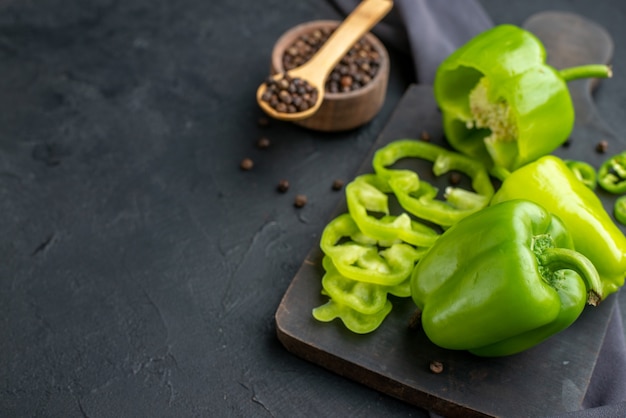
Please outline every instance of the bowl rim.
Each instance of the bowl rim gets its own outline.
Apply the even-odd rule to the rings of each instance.
[[[343,22],[336,20],[315,20],[299,24],[289,29],[280,36],[274,45],[272,50],[271,65],[271,70],[274,75],[282,70],[282,56],[285,48],[278,49],[282,45],[287,46],[292,44],[299,35],[306,32],[311,31],[316,28],[327,27],[336,28]],[[379,70],[369,83],[365,86],[349,92],[339,92],[335,93],[326,91],[324,93],[324,100],[329,99],[347,99],[366,94],[375,89],[377,83],[381,77],[387,77],[389,69],[389,57],[387,49],[381,41],[371,32],[367,32],[363,37],[367,39],[381,56],[380,65]]]

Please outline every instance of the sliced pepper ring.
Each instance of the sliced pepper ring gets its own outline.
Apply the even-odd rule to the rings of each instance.
[[[611,193],[618,194],[626,192],[626,151],[611,157],[602,164],[598,172],[598,182],[603,189]]]
[[[349,213],[344,213],[329,222],[322,234],[320,246],[324,254],[330,257],[334,265],[341,274],[351,279],[388,286],[394,286],[400,284],[410,276],[416,262],[425,253],[407,244],[401,243],[394,243],[381,250],[378,245],[373,245],[356,242],[350,237],[358,236],[361,232]]]
[[[410,296],[410,277],[399,284],[394,286],[387,286],[364,282],[350,279],[342,275],[333,264],[332,260],[327,255],[322,262],[325,272],[322,281],[323,292],[335,301],[346,305],[363,314],[374,314],[384,309],[387,301],[387,295],[390,294],[400,297],[406,297]]]
[[[357,177],[346,186],[346,199],[349,212],[361,231],[366,235],[382,242],[392,242],[400,240],[419,247],[430,247],[439,236],[438,232],[424,224],[414,221],[406,212],[396,216],[390,215],[387,193],[391,192],[389,185],[374,174],[365,174]],[[378,219],[367,212],[376,212],[384,215]]]
[[[573,160],[564,160],[565,163],[579,180],[586,186],[593,190],[596,188],[597,182],[597,176],[595,168],[588,163],[583,161]]]
[[[449,227],[465,217],[487,206],[494,193],[494,189],[489,177],[488,171],[485,165],[459,153],[451,151],[436,145],[417,140],[406,139],[393,142],[375,152],[373,160],[373,168],[378,176],[386,180],[403,208],[408,212],[420,218],[437,224],[443,227]],[[444,195],[445,201],[436,199],[437,189],[427,182],[420,180],[418,174],[411,170],[386,168],[404,158],[418,158],[433,162],[433,172],[437,177],[452,170],[456,170],[467,174],[471,179],[471,185],[475,192],[453,187],[447,187]]]

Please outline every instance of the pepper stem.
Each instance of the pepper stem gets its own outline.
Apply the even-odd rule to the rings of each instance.
[[[589,65],[579,66],[567,68],[559,70],[561,77],[567,82],[578,79],[587,78],[612,78],[612,70],[611,66],[600,64],[591,64]]]
[[[545,248],[538,256],[541,263],[544,267],[552,271],[556,271],[566,269],[573,270],[581,276],[587,287],[588,293],[587,303],[594,306],[598,305],[603,298],[601,280],[595,267],[590,260],[581,254],[573,250],[564,248],[553,248]]]

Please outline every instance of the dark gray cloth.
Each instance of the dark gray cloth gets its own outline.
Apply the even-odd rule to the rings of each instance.
[[[477,34],[493,26],[492,21],[480,4],[472,0],[395,0],[392,12],[372,31],[389,45],[404,50],[411,55],[414,63],[417,82],[421,84],[432,84],[437,67],[446,56]],[[615,304],[606,336],[583,405],[587,409],[564,416],[571,417],[607,417],[626,416],[626,344],[619,304]],[[347,14],[355,8],[359,0],[333,0],[334,4],[343,12]]]
[[[422,84],[432,84],[437,66],[454,50],[477,34],[492,26],[492,21],[480,4],[470,0],[454,0],[438,1],[416,0],[395,0],[394,7],[388,16],[374,29],[374,33],[387,43],[411,53],[415,69],[417,81]],[[358,0],[333,0],[334,4],[343,12],[347,14],[352,11],[359,2]]]

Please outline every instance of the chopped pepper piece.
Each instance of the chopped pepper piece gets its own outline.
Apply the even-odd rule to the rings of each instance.
[[[617,194],[626,193],[626,151],[613,156],[604,162],[600,167],[598,174],[598,182],[603,189],[611,193]]]
[[[586,302],[596,305],[602,297],[602,287],[596,270],[591,262],[581,254],[575,251],[572,239],[562,222],[542,207],[530,201],[516,200],[491,206],[460,221],[445,232],[416,266],[411,278],[412,298],[420,310],[423,329],[432,342],[445,348],[469,351],[477,355],[489,357],[511,355],[532,347],[572,324],[583,310]]]
[[[621,197],[617,198],[614,204],[614,216],[618,222],[619,222],[624,225],[626,225],[626,196],[619,196]]]
[[[598,196],[581,182],[577,178],[561,159],[549,154],[513,172],[506,178],[492,200],[492,204],[515,199],[527,199],[537,203],[560,218],[571,233],[576,250],[586,256],[596,267],[603,284],[603,292],[606,297],[615,292],[623,285],[626,274],[626,238],[613,221],[604,208]]]
[[[597,176],[595,168],[588,163],[583,161],[571,160],[564,160],[565,163],[579,180],[586,186],[591,189],[595,190],[597,183]]]
[[[494,192],[486,167],[481,163],[461,154],[427,142],[407,139],[394,141],[376,152],[373,159],[373,168],[379,177],[386,180],[402,207],[408,212],[420,218],[434,223],[443,227],[448,227],[465,217],[487,206]],[[437,177],[452,170],[457,170],[470,176],[475,192],[455,187],[447,187],[444,195],[445,201],[436,199],[437,189],[425,181],[420,179],[417,173],[412,170],[387,168],[403,158],[416,158],[423,159],[433,162],[433,172]]]
[[[589,65],[559,70],[545,64],[546,52],[540,40],[530,32],[512,25],[500,25],[478,35],[447,57],[438,68],[434,82],[435,97],[442,111],[444,132],[448,141],[452,147],[487,164],[495,175],[501,175],[502,170],[510,171],[551,152],[566,141],[572,130],[574,122],[574,109],[566,82],[580,78],[599,77],[611,77],[611,68],[605,65]]]

